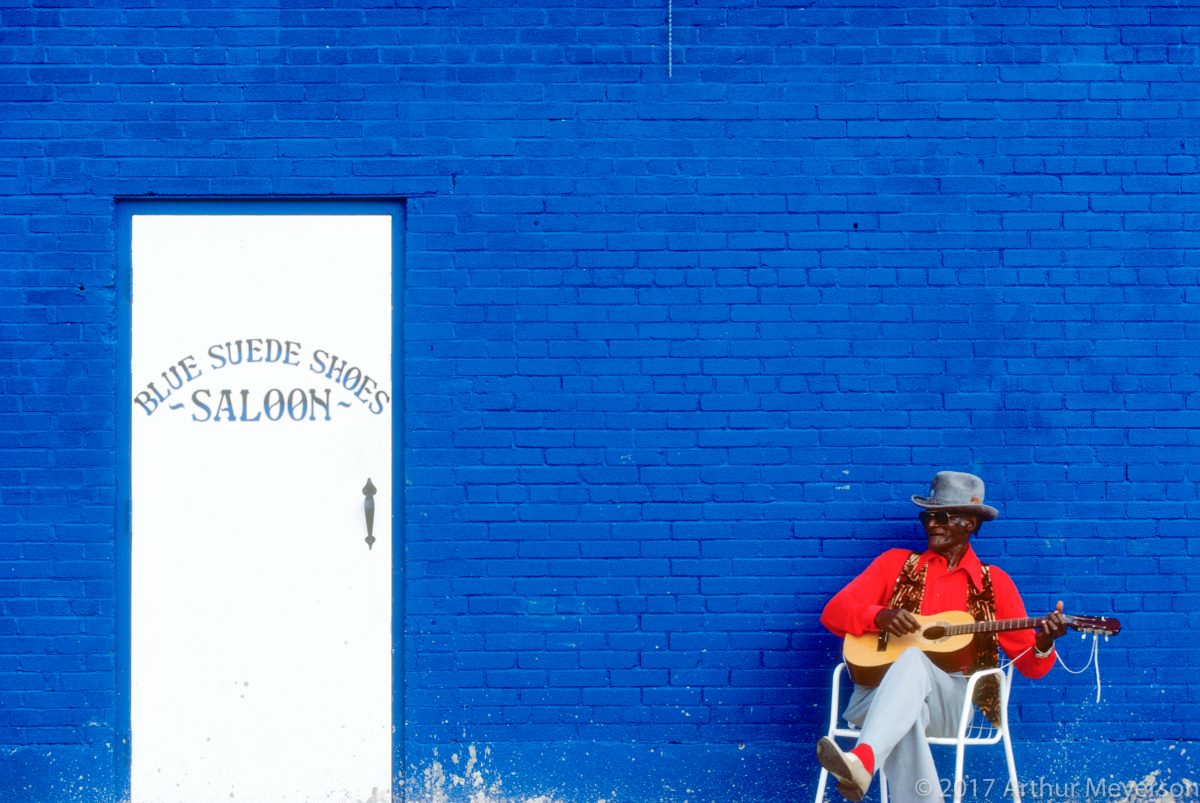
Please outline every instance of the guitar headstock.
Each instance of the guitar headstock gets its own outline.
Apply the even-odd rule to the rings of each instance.
[[[1085,633],[1090,633],[1096,635],[1110,636],[1117,635],[1121,629],[1121,623],[1117,618],[1103,617],[1064,615],[1064,622],[1073,629]]]

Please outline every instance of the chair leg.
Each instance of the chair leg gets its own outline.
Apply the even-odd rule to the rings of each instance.
[[[961,803],[965,784],[963,774],[965,750],[965,745],[960,739],[956,747],[956,755],[955,772],[953,781],[954,785],[953,794],[953,803]]]
[[[820,774],[819,781],[814,802],[815,803],[824,803],[826,787],[828,778],[828,771],[822,768]]]
[[[1013,800],[1014,803],[1021,803],[1020,789],[1010,735],[1007,726],[1007,721],[1006,726],[1002,731],[1002,739],[1005,751]]]

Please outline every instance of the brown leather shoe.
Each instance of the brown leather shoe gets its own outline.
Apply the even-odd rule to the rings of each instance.
[[[839,781],[837,784],[837,790],[845,798],[853,803],[857,803],[863,799],[864,795],[858,791],[858,787],[853,784]]]
[[[838,780],[838,791],[847,799],[856,803],[864,797],[870,785],[872,775],[866,769],[859,758],[852,753],[841,750],[834,740],[828,737],[822,737],[817,744],[817,758],[822,767]]]

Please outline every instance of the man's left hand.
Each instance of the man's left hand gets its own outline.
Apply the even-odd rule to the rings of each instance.
[[[1035,643],[1038,651],[1043,653],[1050,650],[1055,640],[1066,634],[1067,628],[1063,615],[1063,601],[1059,600],[1054,611],[1049,613],[1037,635]]]

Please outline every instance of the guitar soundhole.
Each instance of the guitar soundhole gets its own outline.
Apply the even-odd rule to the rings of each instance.
[[[942,639],[946,636],[946,627],[939,625],[935,625],[927,628],[923,631],[923,636],[930,641]]]

